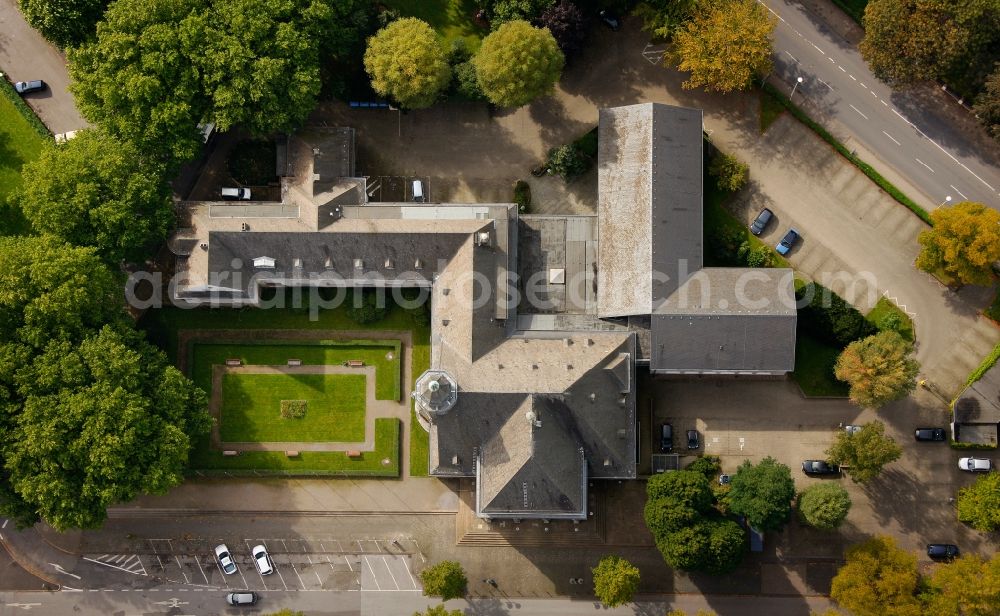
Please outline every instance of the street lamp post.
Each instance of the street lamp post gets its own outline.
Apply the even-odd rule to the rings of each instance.
[[[802,83],[803,82],[803,78],[801,77],[797,77],[796,83],[794,84],[793,89],[789,97],[790,102],[794,96],[795,91],[798,85]]]
[[[952,200],[952,197],[949,195],[950,196],[946,196],[944,200],[938,207],[941,207],[948,203]]]

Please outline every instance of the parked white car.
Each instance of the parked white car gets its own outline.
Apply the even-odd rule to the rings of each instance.
[[[222,570],[227,576],[237,572],[237,565],[233,560],[230,552],[225,544],[220,544],[215,549],[215,554]]]
[[[270,558],[264,545],[256,545],[251,551],[256,567],[261,575],[269,575],[274,572],[273,563]]]
[[[961,458],[958,463],[958,467],[962,470],[973,472],[989,472],[992,468],[992,461],[989,459],[984,459],[969,457],[967,458]]]

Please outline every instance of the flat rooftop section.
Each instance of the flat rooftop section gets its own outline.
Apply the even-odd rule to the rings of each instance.
[[[518,314],[595,314],[597,306],[596,283],[598,233],[596,216],[522,216],[518,223],[518,266],[520,298]]]

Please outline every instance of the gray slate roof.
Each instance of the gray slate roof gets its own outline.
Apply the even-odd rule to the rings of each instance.
[[[701,269],[703,262],[702,231],[702,111],[653,103],[599,110],[598,175],[599,179],[598,316],[607,317],[649,314],[657,304],[673,293],[689,272]]]

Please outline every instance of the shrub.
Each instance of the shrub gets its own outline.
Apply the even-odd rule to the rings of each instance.
[[[902,329],[904,324],[901,315],[896,312],[889,312],[882,317],[878,322],[877,325],[880,330],[893,331],[899,333]]]
[[[353,289],[347,296],[347,313],[349,318],[360,325],[375,323],[383,319],[388,313],[389,307],[385,300],[384,293],[380,293],[373,289]]]
[[[709,174],[716,179],[718,188],[723,191],[735,192],[744,186],[747,180],[748,172],[748,166],[740,161],[734,156],[720,152],[711,160],[708,170]]]
[[[808,332],[823,341],[841,348],[856,340],[873,335],[878,331],[875,325],[867,321],[861,313],[835,293],[816,283],[808,283],[796,291],[797,300],[804,301],[809,298],[808,304],[799,308],[799,324]]]
[[[717,477],[721,470],[720,458],[718,456],[706,455],[697,458],[686,466],[685,470],[696,472],[702,474],[711,482]]]
[[[811,485],[799,495],[798,506],[799,513],[804,521],[815,528],[823,530],[832,530],[836,528],[842,523],[851,507],[851,500],[846,490],[837,483],[825,482]]]
[[[471,61],[465,61],[453,66],[453,76],[452,91],[455,95],[473,102],[487,101],[486,97],[482,91],[477,78],[475,68]]]
[[[722,266],[742,266],[745,262],[740,254],[740,248],[746,241],[746,236],[743,230],[728,226],[716,226],[710,230],[710,247],[716,261]]]
[[[283,419],[300,419],[305,416],[307,408],[307,401],[303,400],[280,400],[280,414]]]
[[[519,213],[529,213],[531,206],[531,189],[529,184],[522,180],[520,180],[515,184],[513,200],[517,204]]]
[[[578,176],[586,172],[589,166],[589,159],[573,144],[569,144],[550,149],[547,164],[551,174],[559,175],[568,180]]]
[[[737,255],[744,265],[754,268],[767,268],[773,266],[774,258],[773,254],[770,248],[760,244],[752,246],[749,241],[744,241],[738,248]]]
[[[960,489],[957,504],[959,521],[966,523],[979,531],[990,532],[1000,529],[1000,474],[994,472],[980,476],[974,484]]]
[[[423,570],[419,576],[423,586],[423,595],[428,596],[436,596],[446,601],[464,596],[467,585],[467,578],[461,565],[455,561],[442,561]]]

